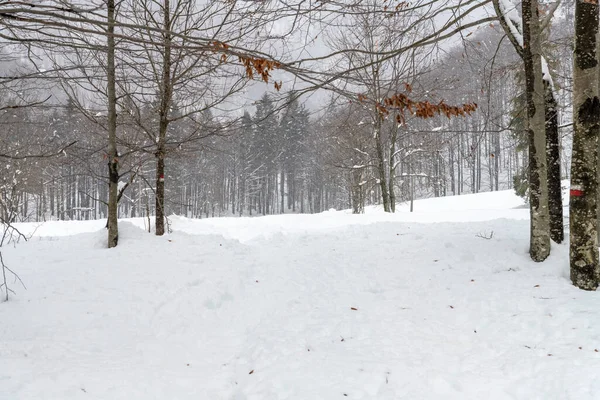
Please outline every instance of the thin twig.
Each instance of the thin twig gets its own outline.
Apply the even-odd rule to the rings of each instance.
[[[477,237],[482,238],[488,240],[492,239],[494,234],[494,231],[492,230],[489,235],[486,233],[480,233],[476,235]]]

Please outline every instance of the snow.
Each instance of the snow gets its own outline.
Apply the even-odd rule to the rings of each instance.
[[[548,82],[549,83],[551,88],[552,88],[554,84],[552,78],[548,64],[546,58],[543,56],[541,56],[542,70],[542,79]]]
[[[0,400],[59,399],[337,399],[598,399],[600,384],[600,292],[584,292],[573,287],[568,280],[568,245],[555,245],[548,261],[536,264],[528,259],[528,210],[512,191],[414,201],[416,213],[409,213],[405,204],[393,216],[371,206],[363,216],[332,210],[320,214],[193,220],[174,216],[170,218],[174,233],[160,238],[144,232],[142,218],[120,221],[120,246],[105,250],[105,221],[57,222],[18,225],[21,230],[36,233],[29,242],[2,249],[5,262],[21,274],[28,290],[12,285],[17,295],[0,306]]]
[[[406,151],[404,155],[406,157],[408,157],[412,155],[413,154],[421,152],[426,152],[427,150],[420,148],[414,148],[416,149],[411,149]]]
[[[503,13],[504,19],[511,33],[514,37],[522,49],[524,42],[521,27],[522,20],[519,14],[515,5],[512,0],[499,0],[499,7],[502,13]]]

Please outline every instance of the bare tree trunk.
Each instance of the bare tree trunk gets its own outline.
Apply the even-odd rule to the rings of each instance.
[[[518,41],[518,33],[511,29],[510,17],[506,16],[504,7],[499,0],[493,0],[494,6],[500,18],[500,22],[518,54],[523,58],[525,68],[529,146],[529,178],[531,222],[530,253],[533,260],[542,261],[550,254],[550,236],[557,242],[562,241],[562,204],[560,182],[560,162],[556,103],[548,79],[543,79],[541,48],[542,36],[538,8],[538,0],[527,0],[522,3],[523,42]],[[518,153],[516,158],[518,170]],[[544,115],[539,111],[544,109]]]
[[[411,153],[410,158],[410,160],[408,168],[409,178],[410,208],[410,209],[411,214],[414,210],[414,175],[413,160],[413,156]]]
[[[500,134],[496,134],[493,138],[494,146],[494,185],[495,191],[499,191],[499,186],[500,164],[501,149],[500,138]],[[510,177],[509,180],[510,182]]]
[[[164,18],[163,22],[164,36],[164,48],[162,64],[163,69],[162,74],[162,82],[160,90],[161,101],[159,113],[159,133],[156,156],[157,160],[156,175],[156,207],[155,234],[159,236],[163,235],[165,231],[165,186],[164,182],[165,156],[165,148],[166,136],[169,123],[169,113],[171,105],[172,91],[171,76],[171,39],[170,0],[164,0]]]
[[[237,161],[235,158],[233,161],[233,170],[230,177],[231,181],[230,189],[229,194],[230,192],[231,215],[235,215],[236,211],[236,203],[238,192],[238,188],[239,180],[237,170]]]
[[[240,217],[243,213],[244,208],[246,204],[246,178],[245,174],[241,177],[240,188],[240,195],[238,203],[239,211],[239,212]],[[251,207],[249,207],[250,211],[251,213]]]
[[[477,174],[476,166],[477,156],[476,150],[477,144],[477,140],[476,133],[471,134],[471,144],[470,148],[471,162],[471,193],[477,193],[477,184],[476,186],[477,180],[476,181]],[[473,122],[472,127],[473,133],[478,129]]]
[[[148,222],[148,229],[147,227],[149,234],[151,231],[151,226],[150,213],[150,209],[148,196],[146,196],[146,201],[145,205],[146,211],[146,215]]]
[[[585,290],[596,290],[600,281],[600,275],[596,218],[597,214],[597,186],[598,143],[600,108],[598,77],[598,60],[596,52],[596,42],[598,33],[599,9],[597,1],[577,0],[575,10],[575,41],[573,79],[573,112],[574,129],[571,171],[570,210],[570,276],[574,285]]]
[[[362,183],[362,173],[360,169],[354,169],[350,174],[351,183],[350,186],[351,199],[353,214],[359,214],[364,212],[364,199]]]
[[[390,208],[390,212],[394,213],[395,211],[396,199],[394,186],[395,180],[395,159],[394,155],[396,151],[397,133],[397,129],[393,129],[390,145],[390,149],[388,166],[389,170],[388,183],[389,196]]]
[[[289,166],[286,174],[287,176],[287,190],[288,194],[287,199],[287,208],[288,210],[292,208],[292,204],[295,200],[294,185],[294,179],[293,174],[290,170]]]
[[[546,146],[548,169],[548,198],[550,233],[551,239],[557,243],[561,243],[564,239],[563,212],[561,181],[560,148],[560,143],[558,127],[558,117],[557,104],[554,96],[552,87],[548,81],[544,81],[545,90]]]
[[[107,33],[107,73],[108,117],[108,162],[109,184],[108,209],[108,248],[116,247],[118,243],[118,183],[119,177],[118,166],[118,156],[116,132],[116,100],[115,77],[115,43],[114,36],[115,14],[115,0],[107,0]]]
[[[50,216],[53,217],[55,216],[55,187],[56,185],[55,180],[53,177],[49,190],[49,194],[50,200],[49,198],[50,204]]]
[[[164,210],[165,188],[164,178],[165,164],[165,156],[161,146],[159,144],[159,148],[156,154],[156,182],[155,205],[155,234],[159,236],[164,234],[165,230],[165,214]]]
[[[450,139],[449,142],[449,151],[448,149],[449,159],[448,163],[449,167],[449,173],[451,185],[451,190],[453,195],[456,195],[456,184],[455,180],[454,159],[454,150],[453,139]]]
[[[544,261],[550,253],[550,244],[546,153],[544,88],[542,76],[541,53],[541,39],[537,0],[524,0],[522,4],[523,16],[523,56],[525,67],[527,107],[529,146],[529,179],[530,201],[530,255],[533,260],[539,262]]]
[[[280,177],[280,209],[282,214],[285,213],[285,172],[282,166]]]
[[[382,124],[381,122],[381,118],[377,113],[375,117],[377,120],[375,127],[375,134],[377,157],[377,168],[379,180],[379,184],[381,189],[381,194],[383,202],[384,212],[391,212],[390,207],[389,198],[388,187],[385,170],[385,163],[384,158],[385,158],[383,146],[383,141],[381,131]]]
[[[458,142],[457,165],[457,194],[460,195],[463,191],[463,181],[464,177],[463,166],[463,135],[459,135]]]
[[[476,193],[478,193],[481,191],[482,173],[481,152],[481,144],[479,140],[477,140],[476,145],[477,152],[476,155],[477,164],[476,171],[477,180],[476,183]]]

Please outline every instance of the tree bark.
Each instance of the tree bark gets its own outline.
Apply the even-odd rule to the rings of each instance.
[[[350,174],[351,183],[350,187],[351,199],[353,214],[360,214],[364,212],[364,194],[362,182],[362,173],[360,169],[353,169]]]
[[[548,198],[550,234],[551,239],[557,243],[561,243],[564,239],[563,210],[561,180],[560,143],[558,124],[558,116],[557,105],[551,85],[548,81],[544,81],[545,91],[546,149],[548,168]]]
[[[119,174],[118,170],[119,166],[116,132],[116,117],[115,48],[114,31],[115,21],[115,0],[107,0],[107,81],[108,123],[107,127],[108,131],[108,163],[109,185],[108,208],[108,248],[116,247],[118,243],[118,186]]]
[[[536,108],[535,104],[530,104],[530,96],[533,92],[534,100],[539,101],[540,93],[543,93],[545,116],[546,154],[547,160],[546,179],[535,171],[540,165],[534,160],[536,154],[540,154],[541,133],[540,131],[537,145],[532,140],[532,132],[529,128],[530,146],[529,150],[530,164],[530,184],[532,224],[531,238],[532,248],[534,243],[546,243],[546,239],[541,237],[536,240],[534,213],[544,205],[543,197],[547,197],[548,210],[547,215],[549,234],[552,239],[558,243],[562,242],[564,236],[560,179],[560,153],[558,128],[557,107],[551,86],[548,81],[542,79],[541,63],[539,67],[537,62],[541,62],[541,45],[542,35],[538,12],[538,0],[530,0],[523,2],[523,44],[519,41],[514,31],[510,28],[508,19],[498,0],[494,0],[493,4],[504,30],[519,56],[523,59],[525,64],[526,78],[528,117],[532,107]],[[531,186],[538,186],[537,181],[541,184],[539,192],[534,192]],[[538,127],[540,122],[536,119],[533,124]],[[543,92],[540,88],[540,80],[543,87]],[[542,218],[547,217],[544,210]],[[546,223],[541,224],[545,230]],[[518,171],[518,156],[517,159],[516,157]],[[539,193],[542,198],[537,198]]]
[[[156,155],[156,183],[155,206],[156,210],[155,221],[155,234],[159,236],[164,234],[165,230],[165,214],[164,210],[165,188],[164,178],[165,164],[165,157],[164,152],[160,145]]]
[[[538,5],[538,0],[524,0],[522,4],[523,36],[523,55],[525,70],[529,145],[529,180],[530,202],[530,257],[537,262],[543,261],[548,257],[550,250],[547,168],[546,157],[545,114],[544,86],[542,76],[541,51],[541,37],[539,24]]]
[[[162,79],[160,91],[159,131],[156,156],[157,160],[156,175],[156,187],[155,204],[156,208],[155,233],[158,237],[165,233],[165,210],[164,206],[165,192],[164,174],[165,170],[165,156],[166,138],[169,122],[169,113],[171,105],[172,94],[171,73],[171,37],[170,0],[164,0],[164,18],[163,22],[164,36],[164,44],[162,65],[163,69],[162,74]]]
[[[396,198],[394,185],[395,183],[395,168],[394,155],[396,150],[397,134],[397,129],[394,129],[392,135],[390,145],[390,149],[388,165],[388,186],[389,194],[390,212],[395,213]]]
[[[500,139],[500,135],[494,135],[494,141],[493,139],[494,145],[494,190],[499,192],[499,182],[500,168],[501,146]],[[560,165],[559,168],[560,170]],[[510,182],[510,177],[509,180]],[[561,216],[562,218],[562,213]]]
[[[386,177],[385,169],[385,158],[383,145],[383,141],[381,133],[382,124],[382,120],[381,116],[377,114],[377,109],[375,117],[376,118],[375,133],[376,147],[377,157],[377,169],[379,177],[379,184],[381,189],[381,193],[383,202],[384,212],[390,212],[390,202],[388,190],[388,185]]]
[[[571,172],[570,209],[570,276],[574,285],[585,290],[596,290],[600,281],[600,269],[598,265],[598,244],[596,219],[597,215],[597,173],[600,106],[598,80],[598,60],[596,51],[599,17],[598,1],[577,0],[575,10],[575,41],[573,79],[573,112],[574,130]]]

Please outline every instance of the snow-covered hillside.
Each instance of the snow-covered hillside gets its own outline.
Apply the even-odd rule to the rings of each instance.
[[[555,244],[550,259],[538,265],[528,259],[528,210],[521,207],[522,201],[509,191],[418,201],[411,215],[403,205],[395,216],[373,209],[358,217],[341,211],[318,214],[195,220],[171,217],[174,233],[159,238],[142,231],[143,219],[121,221],[119,248],[105,250],[104,221],[48,223],[44,225],[20,225],[23,230],[36,233],[29,242],[3,250],[5,262],[20,273],[29,290],[13,285],[17,293],[10,302],[0,304],[0,400],[60,399],[204,399],[208,400],[319,399],[600,399],[600,293],[576,290],[568,280],[568,246]]]

